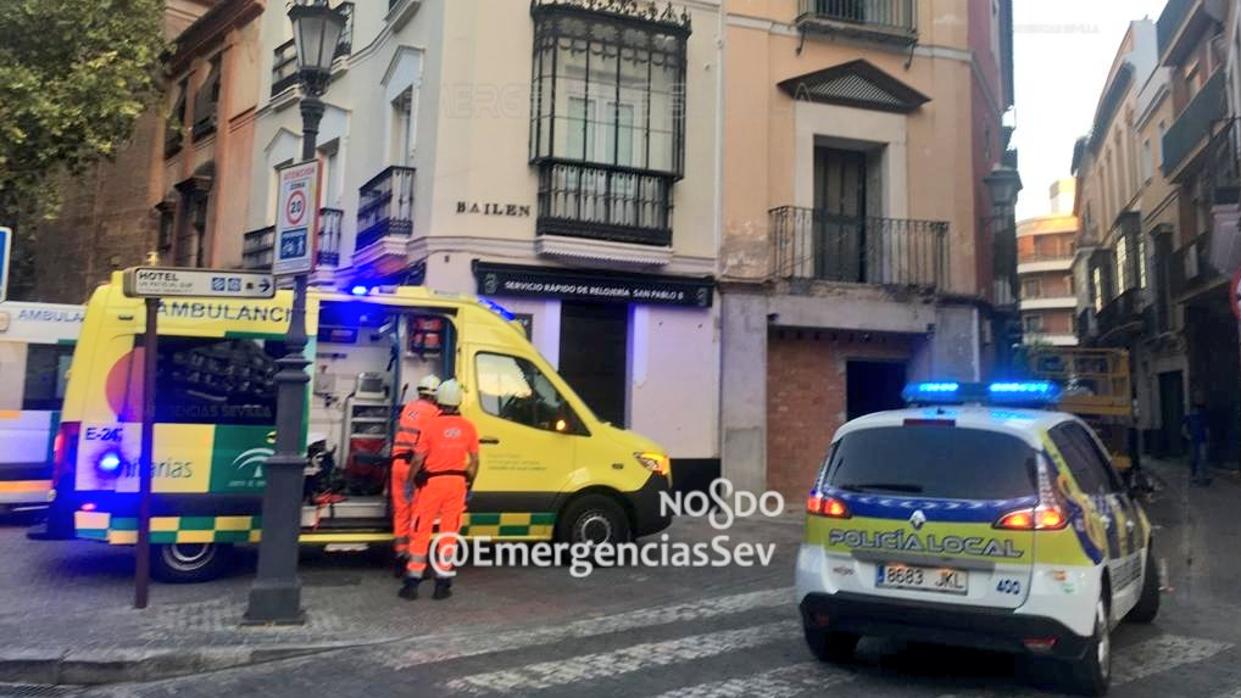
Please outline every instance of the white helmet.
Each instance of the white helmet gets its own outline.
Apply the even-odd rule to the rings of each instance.
[[[421,379],[417,386],[417,391],[420,396],[429,397],[434,395],[441,384],[440,379],[435,374],[430,374]]]
[[[448,407],[459,407],[462,402],[462,389],[459,383],[454,379],[450,379],[440,384],[436,393],[436,400],[441,406]]]

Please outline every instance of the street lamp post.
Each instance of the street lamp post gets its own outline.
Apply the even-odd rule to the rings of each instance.
[[[294,276],[294,296],[286,342],[286,355],[276,361],[280,370],[275,376],[278,392],[275,454],[267,459],[258,566],[245,617],[245,622],[295,624],[304,621],[300,600],[301,583],[297,573],[298,547],[304,472],[306,461],[302,442],[305,429],[306,385],[310,379],[305,370],[308,363],[304,356],[307,339],[305,324],[307,274],[299,273]],[[300,109],[303,121],[302,161],[315,160],[319,124],[325,108],[320,98],[327,86],[335,50],[346,23],[346,17],[329,7],[326,0],[310,0],[290,7],[289,16],[293,26],[300,80],[303,88]]]

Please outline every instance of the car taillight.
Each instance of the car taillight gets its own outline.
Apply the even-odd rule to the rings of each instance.
[[[806,508],[808,514],[830,518],[846,519],[852,517],[848,507],[843,501],[835,497],[813,493],[808,497]]]
[[[80,432],[80,422],[62,422],[59,427],[53,443],[53,485],[59,482],[63,476],[73,471],[77,458],[78,437]]]
[[[997,520],[993,527],[1000,529],[1013,530],[1056,530],[1063,529],[1067,524],[1068,519],[1061,507],[1057,505],[1040,505],[1036,507],[1017,510],[1006,513]]]

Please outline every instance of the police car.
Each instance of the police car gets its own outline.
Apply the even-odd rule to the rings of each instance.
[[[1076,694],[1104,695],[1109,687],[1112,656],[1111,632],[1121,620],[1151,622],[1159,608],[1159,582],[1151,547],[1151,526],[1140,504],[1132,498],[1096,435],[1076,416],[1047,409],[1058,397],[1058,386],[1048,382],[966,383],[914,383],[904,390],[909,409],[871,414],[840,427],[808,499],[806,531],[797,561],[796,590],[809,649],[823,661],[847,661],[862,635],[1015,652],[1025,657],[1035,679],[1053,681]]]

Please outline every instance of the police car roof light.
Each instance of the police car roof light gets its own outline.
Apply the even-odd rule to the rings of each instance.
[[[955,382],[918,382],[907,385],[903,391],[902,396],[905,401],[912,404],[959,404],[964,400],[961,392],[962,384]]]
[[[367,296],[370,290],[367,286],[358,284],[351,287],[350,291],[351,295],[358,296]]]
[[[1056,383],[1048,381],[1005,381],[989,383],[969,383],[946,381],[932,382],[918,382],[907,385],[902,394],[905,401],[912,405],[959,405],[966,404],[1022,406],[1027,407],[1050,406],[1059,401],[1060,390]]]
[[[987,387],[990,396],[989,403],[1000,404],[1051,405],[1059,401],[1060,393],[1059,387],[1055,383],[1048,381],[1008,381],[992,383]]]

